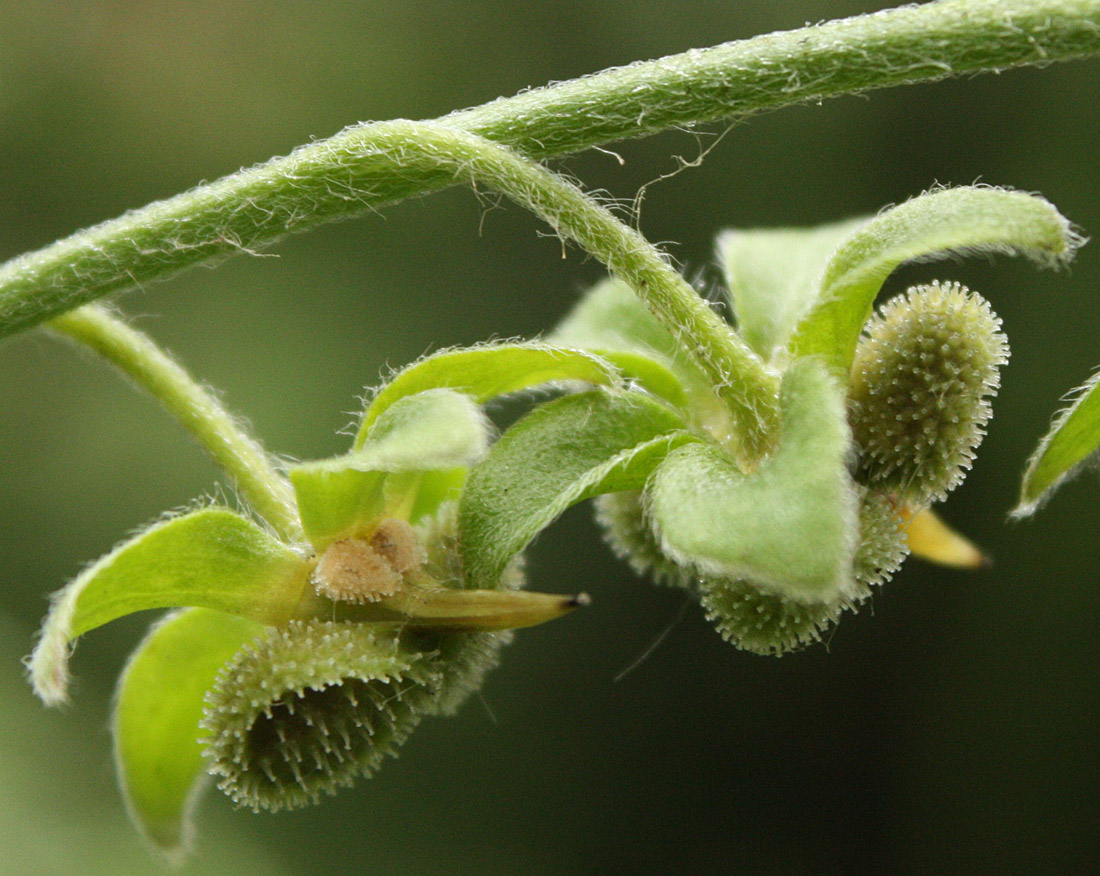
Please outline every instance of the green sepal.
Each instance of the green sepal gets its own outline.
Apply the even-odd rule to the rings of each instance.
[[[193,608],[173,613],[152,628],[132,655],[118,682],[112,723],[116,769],[128,811],[138,830],[171,860],[180,860],[190,846],[191,814],[207,781],[200,737],[206,734],[198,727],[203,714],[205,694],[213,685],[220,668],[247,642],[257,637],[266,627],[248,619],[207,609]]]
[[[1057,416],[1048,433],[1042,440],[1029,460],[1023,479],[1019,503],[1012,513],[1019,517],[1031,515],[1043,500],[1065,480],[1071,477],[1094,457],[1100,445],[1100,372],[1075,391],[1075,398],[1071,405]]]
[[[792,365],[785,374],[781,392],[781,421],[778,447],[753,473],[745,475],[717,445],[694,443],[674,449],[652,474],[645,495],[649,519],[665,555],[706,575],[748,580],[779,595],[805,603],[824,603],[847,597],[852,587],[851,568],[858,535],[857,496],[845,466],[850,440],[841,394],[819,361],[805,359]]]
[[[472,471],[459,506],[460,544],[468,586],[493,588],[512,559],[541,531],[571,505],[600,493],[640,489],[648,475],[673,447],[697,439],[684,430],[684,421],[668,407],[641,393],[591,391],[542,404],[511,427],[494,446],[484,461]]]
[[[786,347],[789,338],[799,321],[816,305],[826,264],[841,242],[868,220],[864,217],[811,228],[733,229],[722,232],[717,239],[718,259],[724,273],[740,335],[758,355],[769,362]]]
[[[31,681],[38,696],[49,706],[64,701],[67,697],[69,641],[118,617],[140,610],[171,607],[203,607],[246,617],[262,623],[286,622],[298,604],[309,573],[303,558],[251,521],[225,508],[209,507],[157,523],[104,556],[55,595],[29,666]]]
[[[1080,241],[1066,220],[1048,201],[1034,195],[992,188],[962,187],[924,194],[876,216],[844,241],[826,266],[818,305],[800,322],[790,343],[793,357],[821,355],[837,377],[846,378],[862,328],[870,316],[875,298],[889,274],[904,262],[959,253],[1003,253],[1024,255],[1044,264],[1069,260]]]
[[[465,470],[487,452],[491,427],[477,403],[465,394],[448,389],[433,389],[397,400],[375,420],[365,441],[347,455],[291,466],[287,471],[295,491],[304,532],[317,551],[321,551],[334,541],[354,535],[362,527],[383,516],[399,516],[412,520],[431,512],[461,488]]]
[[[400,371],[374,395],[365,412],[354,445],[357,449],[364,444],[374,423],[398,400],[430,389],[451,388],[481,403],[501,395],[517,392],[550,382],[581,381],[598,385],[614,386],[619,380],[618,372],[608,362],[590,352],[534,342],[490,344],[476,347],[441,351],[425,358]]]

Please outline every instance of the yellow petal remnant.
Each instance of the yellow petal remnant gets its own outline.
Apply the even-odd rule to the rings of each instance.
[[[929,509],[924,509],[912,514],[905,529],[911,554],[944,566],[973,569],[988,567],[991,563],[991,559],[969,540],[949,527],[939,516]]]

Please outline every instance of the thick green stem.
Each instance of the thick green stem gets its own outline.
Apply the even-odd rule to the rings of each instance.
[[[809,100],[961,74],[1072,59],[1100,53],[1100,0],[943,0],[722,45],[616,69],[509,98],[445,117],[441,123],[512,147],[533,158],[543,158],[682,125],[736,117]],[[381,159],[370,147],[378,142],[378,125],[358,125],[282,157],[119,217],[0,266],[0,336],[27,327],[110,292],[142,284],[195,263],[261,247],[287,234],[453,184],[451,171],[420,162],[395,174],[391,158]]]
[[[292,489],[288,481],[276,471],[264,449],[244,429],[208,390],[193,380],[184,369],[147,337],[97,305],[88,305],[57,317],[48,324],[51,329],[83,344],[100,354],[153,396],[194,436],[213,459],[231,478],[244,499],[284,540],[300,540],[301,531]]]

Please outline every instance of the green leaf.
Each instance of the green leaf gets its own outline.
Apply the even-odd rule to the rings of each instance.
[[[659,360],[643,354],[629,351],[597,350],[598,354],[616,366],[623,376],[640,388],[648,391],[682,410],[688,405],[688,398],[683,384],[673,371]]]
[[[314,464],[323,467],[331,465],[334,469],[353,468],[360,471],[399,471],[430,470],[467,466],[479,460],[488,448],[490,426],[477,403],[467,395],[449,389],[430,389],[398,400],[374,421],[364,437],[348,455]]]
[[[117,773],[130,816],[142,833],[173,861],[181,858],[190,843],[190,816],[206,781],[199,723],[203,713],[204,697],[213,684],[218,671],[244,644],[260,635],[264,626],[248,619],[197,607],[173,613],[151,629],[130,659],[118,682],[112,725]]]
[[[573,504],[600,493],[639,489],[653,468],[673,447],[696,439],[684,430],[683,420],[664,405],[636,392],[612,393],[596,391],[564,397],[541,405],[511,427],[499,440],[482,463],[472,471],[459,507],[460,544],[467,581],[474,587],[493,588],[510,562],[537,534]]]
[[[804,603],[826,603],[850,594],[852,561],[858,528],[856,493],[845,468],[850,439],[843,400],[834,383],[817,360],[802,360],[789,367],[782,384],[779,447],[747,476],[715,445],[697,443],[677,448],[654,470],[645,494],[650,519],[665,554],[683,565],[694,567],[708,575],[748,580],[779,594]]]
[[[598,356],[586,351],[537,343],[506,343],[443,351],[424,358],[398,373],[374,396],[366,410],[354,446],[361,447],[375,421],[398,400],[430,389],[449,388],[462,393],[481,403],[498,396],[557,381],[580,381],[600,385],[614,385],[620,380],[616,370]]]
[[[936,191],[913,199],[875,217],[848,238],[827,263],[818,305],[800,322],[791,344],[794,356],[821,355],[836,375],[846,380],[862,327],[870,316],[875,298],[889,274],[903,262],[960,253],[998,253],[1021,254],[1046,264],[1069,260],[1080,241],[1065,218],[1048,202],[1034,195],[990,188],[966,187]]]
[[[309,574],[302,557],[254,523],[226,508],[205,508],[155,524],[94,563],[55,596],[28,668],[36,693],[49,705],[64,701],[67,695],[69,642],[84,633],[121,616],[145,609],[185,606],[204,607],[247,617],[262,623],[279,623],[287,620],[298,603]]]
[[[1100,372],[1076,390],[1076,397],[1070,406],[1058,416],[1030,459],[1024,475],[1019,504],[1013,512],[1013,516],[1027,516],[1033,513],[1044,498],[1083,467],[1100,447]]]
[[[346,455],[289,467],[288,474],[294,488],[305,535],[318,551],[383,516],[400,516],[415,520],[414,514],[429,513],[439,506],[417,500],[422,494],[438,504],[461,487],[463,471],[486,454],[491,427],[477,403],[467,395],[448,389],[433,389],[397,400],[374,421],[364,442]]]
[[[753,350],[768,362],[784,350],[795,327],[817,302],[825,265],[840,243],[868,220],[864,217],[811,228],[794,228],[727,230],[718,235],[717,246],[719,260],[724,272],[740,334]]]
[[[673,372],[680,381],[694,391],[702,391],[711,394],[709,384],[702,372],[682,351],[676,340],[646,308],[628,284],[616,279],[608,279],[591,289],[546,339],[552,343],[598,351],[603,355],[613,352],[634,353],[658,362]],[[658,394],[664,396],[663,392],[653,389]]]

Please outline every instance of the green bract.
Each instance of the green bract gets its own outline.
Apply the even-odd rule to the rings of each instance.
[[[501,394],[561,380],[622,390],[620,373],[609,361],[588,352],[534,344],[502,344],[436,354],[400,372],[371,401],[351,450],[343,456],[289,467],[303,539],[280,535],[229,508],[207,507],[165,518],[139,533],[96,562],[57,595],[28,666],[35,690],[48,705],[67,699],[69,642],[114,618],[148,608],[183,607],[152,628],[120,677],[113,725],[118,775],[134,820],[150,840],[172,855],[186,846],[189,814],[208,767],[232,799],[254,808],[277,809],[306,804],[373,770],[425,714],[450,713],[477,687],[511,630],[560,616],[582,600],[515,590],[522,582],[512,551],[491,575],[469,574],[459,561],[455,506],[471,466],[486,454],[492,431],[479,403]]]
[[[1075,390],[1073,402],[1058,416],[1028,462],[1023,481],[1019,503],[1013,514],[1017,516],[1028,516],[1063,482],[1071,477],[1095,459],[1100,443],[1100,374],[1096,374]]]
[[[904,527],[928,500],[939,498],[958,482],[977,444],[1005,352],[996,319],[981,300],[963,292],[941,307],[944,333],[900,330],[888,355],[868,351],[860,368],[858,404],[848,397],[853,358],[875,298],[890,272],[906,261],[974,251],[1020,253],[1046,264],[1068,259],[1080,241],[1052,205],[1036,196],[984,187],[932,191],[873,217],[816,228],[727,232],[719,237],[719,252],[737,322],[735,342],[751,349],[778,378],[773,432],[746,443],[725,400],[733,396],[707,378],[689,330],[654,318],[624,282],[608,281],[591,290],[548,340],[614,357],[636,388],[630,392],[599,390],[545,404],[514,425],[474,471],[460,504],[462,551],[469,569],[483,570],[487,581],[567,505],[598,494],[622,493],[598,505],[613,547],[636,569],[697,592],[722,633],[739,647],[777,654],[809,642],[896,570],[906,552]],[[903,404],[912,426],[879,437],[880,423],[893,423],[896,412],[879,404]],[[894,302],[892,314],[927,306],[927,294],[916,294]],[[926,367],[951,385],[931,385],[912,378]],[[853,441],[848,410],[855,403],[861,415],[859,441]],[[866,470],[856,464],[865,447],[874,447],[875,466]],[[865,475],[886,470],[904,474],[905,484]],[[913,390],[904,397],[884,391],[909,379]],[[914,492],[907,489],[918,471],[923,479]],[[914,325],[929,327],[925,317],[915,313]]]

